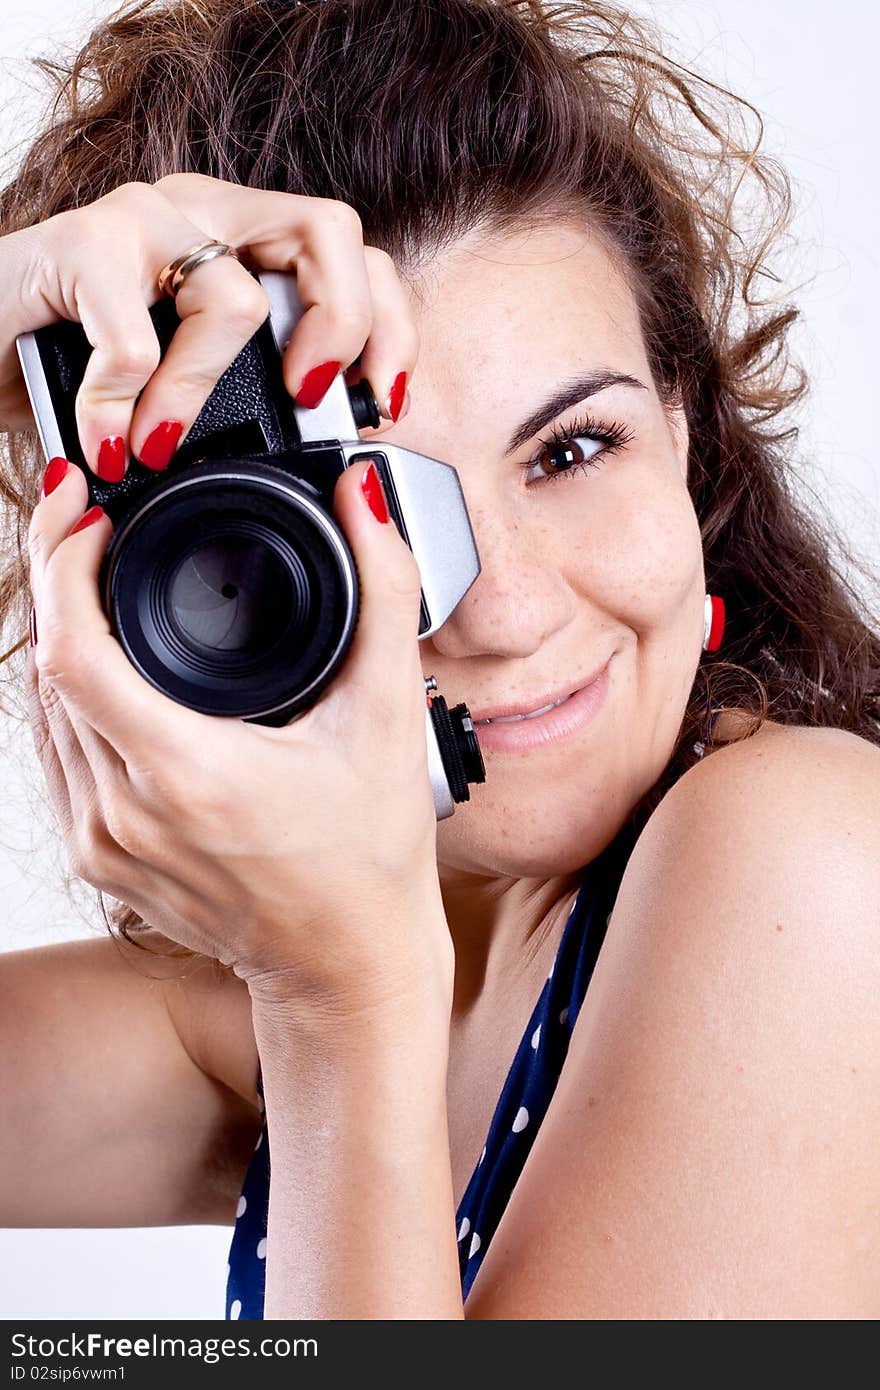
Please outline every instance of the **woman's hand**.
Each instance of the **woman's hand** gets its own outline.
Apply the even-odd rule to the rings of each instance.
[[[314,707],[286,728],[277,729],[199,714],[167,698],[140,676],[117,643],[100,605],[96,578],[112,526],[107,516],[69,536],[87,501],[85,477],[72,465],[61,483],[35,510],[29,537],[39,643],[29,658],[31,714],[37,750],[62,822],[72,871],[131,907],[173,940],[228,964],[262,997],[290,998],[290,991],[367,1002],[425,981],[435,965],[441,981],[452,949],[442,914],[435,854],[436,820],[427,766],[424,686],[418,651],[419,575],[416,561],[392,524],[379,524],[361,488],[361,468],[349,468],[337,482],[333,510],[355,554],[362,583],[360,618],[345,665]]]
[[[303,312],[283,356],[284,381],[291,395],[298,396],[305,376],[328,361],[346,368],[361,353],[360,371],[369,380],[381,412],[389,422],[405,413],[405,379],[418,354],[418,333],[405,290],[387,253],[364,243],[357,213],[345,202],[249,188],[199,174],[178,173],[150,184],[129,182],[83,208],[67,211],[0,239],[0,430],[34,429],[14,337],[62,318],[81,322],[93,350],[75,401],[78,434],[88,466],[108,481],[116,481],[131,454],[150,466],[167,465],[168,442],[179,445],[219,378],[268,315],[268,297],[243,262],[256,269],[295,270]],[[234,246],[242,261],[226,255],[200,265],[184,280],[174,303],[182,321],[163,360],[147,307],[158,300],[158,270],[186,250],[211,238]],[[303,404],[316,404],[307,390]]]
[[[72,871],[131,907],[171,939],[232,966],[258,999],[275,1003],[297,995],[372,1003],[433,980],[444,992],[451,987],[452,946],[442,909],[436,862],[436,820],[427,764],[424,685],[418,646],[420,579],[417,563],[391,521],[381,525],[368,504],[359,467],[346,470],[337,482],[333,509],[357,560],[362,589],[359,623],[343,668],[315,706],[283,730],[202,715],[165,697],[139,675],[116,642],[100,603],[97,578],[112,526],[106,516],[71,534],[88,501],[86,477],[73,465],[33,512],[28,543],[39,644],[28,660],[29,698],[36,745],[62,824]],[[303,316],[288,346],[287,361],[325,360],[325,343],[344,364],[360,352],[365,373],[372,359],[412,363],[415,334],[402,285],[385,299],[379,349],[373,342],[373,290],[353,220],[336,243],[332,267],[322,240],[327,226],[320,200],[290,198],[309,269],[305,280],[326,296]],[[194,414],[212,387],[200,363],[175,351],[185,321],[137,406],[142,430],[157,415]],[[156,251],[152,272],[173,254],[208,236],[255,245],[253,225],[238,236],[219,218],[205,217],[177,242]],[[76,259],[100,270],[102,242],[79,244]],[[260,226],[261,246],[273,246],[273,266],[297,260]],[[222,258],[199,268],[179,293],[194,287],[204,272],[235,262]],[[368,317],[349,318],[347,303],[370,304]],[[97,415],[118,403],[87,397]],[[256,325],[228,347],[230,361]],[[199,403],[193,408],[195,373],[201,373]],[[318,202],[314,223],[306,230],[310,204]],[[116,302],[130,303],[141,280]],[[125,310],[114,336],[125,330]]]

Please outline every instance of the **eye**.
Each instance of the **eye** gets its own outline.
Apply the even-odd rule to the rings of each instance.
[[[596,459],[615,452],[630,442],[633,436],[624,426],[612,421],[606,425],[587,415],[565,426],[556,426],[549,439],[542,439],[540,451],[521,466],[528,484],[559,481],[562,477],[572,477],[590,467],[599,467]],[[580,446],[588,441],[601,443],[604,447],[590,455]],[[528,475],[532,469],[539,469],[538,475],[533,478]]]

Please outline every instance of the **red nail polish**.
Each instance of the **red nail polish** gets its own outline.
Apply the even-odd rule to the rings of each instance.
[[[61,456],[55,456],[50,461],[46,469],[42,483],[41,498],[44,499],[53,492],[65,476],[70,466],[69,460]]]
[[[158,471],[167,468],[183,430],[182,422],[174,420],[166,420],[157,425],[148,436],[141,449],[140,462],[151,469]]]
[[[68,533],[68,537],[82,530],[88,526],[102,519],[106,514],[101,506],[93,506],[85,512],[81,519],[72,527]]]
[[[381,482],[378,476],[374,463],[370,462],[363,474],[361,480],[361,485],[364,495],[373,514],[380,523],[388,523],[389,515],[387,504]]]
[[[120,434],[108,437],[101,441],[97,460],[96,471],[98,475],[103,481],[116,482],[123,478],[125,471],[125,447],[123,438]]]
[[[400,372],[395,379],[386,401],[386,406],[393,421],[397,422],[401,412],[406,391],[407,377],[407,372]]]
[[[341,363],[337,361],[328,361],[308,372],[303,379],[295,398],[298,404],[311,408],[316,407],[320,402],[340,370]]]
[[[34,607],[32,606],[30,611],[29,634],[30,645],[33,649],[37,644],[37,635],[36,616]]]

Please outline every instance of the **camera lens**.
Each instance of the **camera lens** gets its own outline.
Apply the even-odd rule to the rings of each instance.
[[[249,459],[224,459],[222,463],[202,462],[152,488],[111,539],[103,574],[104,604],[117,636],[136,668],[164,694],[201,712],[239,717],[279,727],[312,705],[342,663],[357,622],[358,592],[356,568],[345,538],[313,487],[279,468]]]
[[[182,557],[165,585],[166,617],[178,643],[207,662],[214,658],[228,674],[234,662],[239,670],[244,663],[260,660],[284,640],[303,639],[308,621],[309,593],[306,573],[298,555],[288,548],[286,554],[257,533],[239,536],[227,526],[225,535],[215,535]]]

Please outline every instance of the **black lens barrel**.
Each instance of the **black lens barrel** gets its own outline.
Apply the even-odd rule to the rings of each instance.
[[[466,705],[460,703],[450,712],[444,698],[437,694],[433,694],[430,705],[430,712],[439,750],[453,800],[457,803],[470,800],[468,786],[469,782],[480,783],[485,781],[485,770],[480,750]]]

